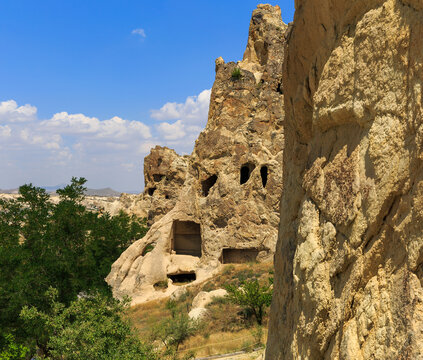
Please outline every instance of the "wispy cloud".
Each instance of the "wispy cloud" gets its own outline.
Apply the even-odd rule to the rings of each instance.
[[[132,32],[133,35],[138,35],[142,37],[142,38],[146,38],[146,34],[144,29],[140,28],[136,28],[138,29],[134,29]]]

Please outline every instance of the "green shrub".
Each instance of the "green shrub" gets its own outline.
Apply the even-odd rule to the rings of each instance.
[[[226,265],[223,270],[222,273],[224,275],[228,275],[234,271],[235,270],[235,266],[231,264],[230,265]]]
[[[158,323],[153,329],[151,337],[154,340],[159,340],[163,345],[165,349],[165,354],[169,354],[171,351],[177,352],[180,346],[184,340],[191,336],[197,331],[199,324],[195,321],[191,320],[186,313],[179,312],[170,318],[165,319]]]
[[[270,284],[261,286],[256,278],[252,280],[243,281],[239,287],[234,285],[226,285],[225,287],[228,292],[228,298],[230,302],[241,306],[246,313],[254,315],[258,324],[261,326],[266,307],[270,306],[272,295],[272,289]]]
[[[232,79],[239,80],[242,76],[241,69],[238,67],[236,67],[232,72],[231,77],[232,75]]]
[[[233,279],[237,279],[241,282],[242,282],[255,277],[256,275],[252,269],[244,269],[246,270],[242,270],[235,274],[234,273]]]
[[[42,347],[37,349],[38,359],[61,360],[104,360],[108,359],[119,360],[131,359],[136,360],[153,360],[157,358],[151,347],[141,343],[132,331],[131,326],[127,319],[126,313],[129,306],[129,299],[122,302],[99,294],[88,295],[73,301],[67,306],[57,301],[59,292],[51,287],[45,295],[50,306],[45,312],[34,307],[24,307],[21,312],[21,317],[27,327],[33,330],[37,344],[42,343],[46,337],[48,342]]]
[[[211,301],[210,305],[222,305],[230,303],[228,297],[224,296],[226,297],[212,297],[212,301]]]
[[[155,245],[153,244],[150,244],[146,245],[142,253],[142,256],[144,256],[148,253],[152,251],[155,247]]]
[[[0,334],[0,360],[25,360],[29,350],[28,348],[22,345],[15,342],[15,337],[11,334]]]
[[[154,288],[159,289],[164,289],[168,288],[168,280],[161,280],[163,281],[159,281],[154,284]]]

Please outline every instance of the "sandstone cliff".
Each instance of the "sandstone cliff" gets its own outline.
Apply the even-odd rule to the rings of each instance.
[[[144,160],[144,175],[145,187],[143,193],[135,196],[126,194],[120,198],[123,207],[127,212],[136,214],[141,217],[146,217],[150,226],[160,219],[174,207],[176,203],[186,178],[189,156],[180,156],[173,150],[166,147],[157,146],[151,150],[150,153]]]
[[[266,358],[270,360],[289,359],[423,359],[423,353],[423,122],[422,116],[423,48],[423,2],[419,0],[322,0],[318,1],[296,0],[296,11],[293,27],[287,32],[288,46],[284,68],[285,117],[284,187],[281,205],[281,221],[275,261],[275,292],[272,305]]]
[[[279,216],[279,202],[282,186],[283,124],[284,120],[283,103],[282,66],[286,25],[282,22],[280,8],[267,5],[261,5],[253,12],[247,49],[242,62],[226,64],[222,58],[216,59],[216,78],[212,91],[207,126],[197,139],[193,153],[189,159],[186,177],[174,208],[154,224],[146,236],[129,247],[113,265],[107,280],[116,296],[130,295],[135,303],[170,295],[178,288],[172,283],[180,281],[201,281],[210,276],[218,269],[221,263],[271,260],[275,249]],[[153,285],[168,283],[167,289],[161,290]],[[153,196],[158,192],[158,185]]]

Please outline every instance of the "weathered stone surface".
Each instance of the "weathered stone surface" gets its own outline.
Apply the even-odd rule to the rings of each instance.
[[[207,126],[197,139],[193,153],[189,159],[187,175],[175,207],[153,225],[147,235],[127,249],[113,265],[107,280],[116,296],[130,295],[135,303],[169,295],[179,287],[172,284],[165,290],[155,290],[154,284],[175,275],[195,274],[196,283],[213,275],[219,268],[221,261],[271,260],[275,248],[279,218],[279,202],[282,186],[283,127],[284,119],[282,87],[282,65],[286,25],[282,22],[280,8],[267,5],[259,5],[252,18],[247,51],[242,62],[226,64],[221,57],[216,62],[216,78],[212,91]],[[155,244],[154,250],[143,256],[143,250],[149,244]],[[226,254],[226,248],[239,250]],[[236,73],[236,68],[240,69],[240,77]]]
[[[209,313],[209,311],[205,308],[194,308],[188,313],[188,317],[193,320],[198,320],[202,319],[208,315]]]
[[[188,167],[189,157],[179,155],[173,150],[166,147],[157,146],[151,150],[150,153],[144,160],[144,173],[145,187],[143,193],[134,197],[134,196],[121,197],[121,202],[128,212],[142,217],[146,217],[150,226],[160,219],[174,207],[178,198],[181,189],[185,181]]]
[[[297,0],[294,26],[287,32],[288,46],[284,68],[285,120],[284,180],[279,238],[275,258],[275,291],[272,305],[266,358],[270,360],[309,359],[423,359],[423,148],[422,92],[423,72],[423,2],[394,0],[318,1]]]
[[[210,292],[203,291],[199,292],[193,300],[192,304],[192,308],[200,308],[198,307],[204,308],[212,302],[214,298],[219,298],[224,297],[227,295],[227,291],[224,289],[215,289],[217,290],[209,291]]]

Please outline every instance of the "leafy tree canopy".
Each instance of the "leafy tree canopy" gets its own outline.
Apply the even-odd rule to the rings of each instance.
[[[147,230],[145,221],[121,212],[118,216],[89,211],[83,204],[86,179],[82,178],[72,178],[70,185],[57,191],[60,198],[58,203],[54,204],[45,190],[29,184],[19,187],[19,198],[10,200],[0,200],[0,329],[5,333],[11,333],[20,341],[28,339],[29,331],[22,323],[19,314],[24,306],[35,307],[39,311],[47,311],[50,305],[43,293],[50,287],[57,289],[57,299],[67,307],[80,294],[95,291],[110,297],[111,293],[104,279],[110,271],[111,265],[133,241],[144,236]]]
[[[35,339],[39,345],[40,336],[44,336],[47,340],[44,347],[38,347],[36,359],[63,360],[153,360],[157,359],[151,347],[147,347],[140,342],[132,331],[126,316],[129,301],[121,302],[112,298],[104,296],[98,293],[80,298],[71,302],[68,307],[58,301],[58,291],[51,287],[46,294],[46,299],[50,306],[48,311],[42,311],[34,307],[25,306],[21,312],[21,317],[28,328],[32,329]]]
[[[272,297],[273,290],[271,284],[274,279],[269,279],[269,285],[261,285],[257,279],[241,281],[240,287],[232,284],[225,286],[228,293],[228,297],[231,302],[239,305],[245,309],[247,313],[254,315],[259,325],[261,325],[264,317],[266,307],[270,306]]]

